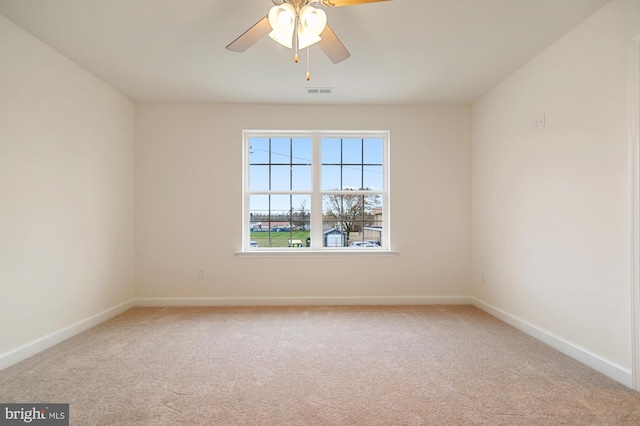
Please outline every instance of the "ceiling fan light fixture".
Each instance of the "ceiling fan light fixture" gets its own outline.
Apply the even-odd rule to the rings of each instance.
[[[326,13],[315,8],[319,6],[330,7],[338,7],[380,2],[385,2],[391,0],[271,0],[274,5],[267,16],[265,16],[228,45],[225,49],[236,52],[244,52],[260,39],[268,34],[272,39],[288,48],[295,46],[295,54],[294,59],[297,63],[299,48],[317,43],[321,49],[334,64],[341,62],[350,57],[349,52],[326,22]],[[316,37],[308,35],[313,33]]]

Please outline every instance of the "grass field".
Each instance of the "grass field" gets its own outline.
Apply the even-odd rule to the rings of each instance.
[[[251,241],[256,241],[260,247],[289,247],[289,240],[300,240],[304,248],[307,239],[310,235],[310,231],[293,231],[291,232],[251,232],[250,237]]]

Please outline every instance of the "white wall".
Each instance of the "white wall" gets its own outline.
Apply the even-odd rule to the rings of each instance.
[[[327,298],[466,296],[470,295],[470,106],[330,106],[137,104],[136,109],[136,296],[140,298],[218,298],[235,297],[249,299],[264,297]],[[240,258],[233,253],[241,249],[242,129],[358,129],[391,130],[391,214],[392,246],[399,251],[399,256],[380,258]],[[207,278],[198,279],[199,267],[206,267]]]
[[[131,101],[4,18],[0,16],[0,354],[76,324],[131,299],[133,295],[133,232],[134,184],[133,165],[134,107]]]
[[[628,371],[631,366],[630,309],[629,194],[628,51],[631,38],[640,34],[640,0],[613,0],[596,13],[472,105],[472,125],[473,293],[481,301]],[[542,113],[546,113],[546,128],[532,132],[534,118]]]

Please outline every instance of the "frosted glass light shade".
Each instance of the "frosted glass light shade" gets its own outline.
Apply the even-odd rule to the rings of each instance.
[[[281,5],[272,7],[269,12],[268,19],[273,30],[268,34],[272,39],[286,47],[292,48],[292,42],[293,32],[295,27],[296,15],[294,7],[288,3],[284,3]]]
[[[307,32],[319,36],[325,28],[327,21],[326,13],[309,5],[307,5],[300,9],[299,18],[300,16],[300,26],[302,27],[302,31],[306,33]]]
[[[292,47],[292,33],[284,33],[273,30],[269,34],[269,35],[273,40],[286,47],[291,49]]]
[[[298,37],[298,46],[302,49],[320,41],[321,39],[320,35],[326,26],[327,20],[325,12],[308,5],[306,5],[301,9],[299,14]]]
[[[321,41],[321,37],[317,35],[309,34],[305,34],[299,33],[298,36],[298,45],[299,49],[303,49],[307,47],[320,41]]]

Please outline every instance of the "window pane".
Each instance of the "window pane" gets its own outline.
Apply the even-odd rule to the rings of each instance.
[[[332,223],[334,227],[345,234],[347,240],[351,238],[350,233],[358,231],[362,225],[364,217],[364,196],[356,195],[323,195],[323,217],[327,223]]]
[[[382,226],[370,226],[364,228],[364,241],[370,241],[374,243],[379,246],[382,246]]]
[[[331,221],[335,222],[339,219],[341,210],[342,210],[341,203],[341,199],[339,195],[323,195],[322,200],[323,204],[322,208],[323,216],[327,221],[331,222]]]
[[[268,208],[269,204],[269,195],[251,195],[249,204],[250,214],[250,221],[249,225],[250,229],[250,237],[252,248],[260,247],[264,247],[268,246],[269,236],[269,212]]]
[[[297,194],[292,196],[292,221],[295,231],[310,231],[310,215],[311,195],[303,195]],[[296,235],[297,237],[302,238],[302,235]],[[305,236],[305,243],[307,236]]]
[[[270,234],[267,228],[262,230],[252,230],[250,234],[250,247],[253,248],[265,247],[269,247],[269,240]]]
[[[362,139],[342,139],[342,162],[346,164],[358,164],[362,163]]]
[[[362,219],[364,208],[363,201],[365,196],[357,195],[323,195],[323,210],[324,214],[331,217],[335,220],[344,224],[347,221]]]
[[[289,222],[289,215],[291,208],[291,204],[290,195],[270,195],[270,218],[272,222]]]
[[[291,231],[290,212],[291,212],[290,201],[290,195],[271,195],[270,228],[270,236],[269,247],[287,247],[288,245],[289,235]]]
[[[321,158],[322,164],[341,164],[341,140],[338,138],[323,138],[321,142]]]
[[[312,150],[312,142],[310,138],[294,138],[292,142],[292,164],[304,164],[309,165],[311,164]]]
[[[372,242],[380,246],[383,244],[382,238],[382,222],[372,222],[367,225],[365,223],[364,234],[364,241]]]
[[[351,165],[347,166],[343,166],[342,171],[343,174],[342,179],[342,189],[353,189],[358,190],[363,188],[362,183],[362,166],[354,166]]]
[[[354,248],[363,248],[363,227],[361,222],[355,222],[352,228],[352,232],[350,232],[348,242],[348,246]]]
[[[364,198],[364,213],[366,217],[370,220],[382,220],[381,214],[382,214],[381,207],[382,209],[382,197],[379,195],[365,195]],[[381,215],[376,219],[376,214]]]
[[[383,189],[383,166],[364,166],[364,174],[363,176],[364,180],[363,184],[363,188],[380,191],[384,190]]]
[[[364,221],[356,223],[352,232],[350,231],[348,243],[350,248],[374,249],[382,247],[383,242],[382,239],[382,232],[383,230],[381,222],[377,222],[365,219]]]
[[[271,163],[290,164],[291,158],[290,150],[291,148],[291,140],[288,138],[271,138]]]
[[[311,185],[312,168],[309,166],[292,166],[292,190],[301,191],[310,191],[312,184]]]
[[[250,219],[250,229],[258,229],[268,227],[269,207],[269,195],[251,195],[249,203]]]
[[[346,233],[342,232],[337,228],[335,223],[329,222],[324,222],[325,231],[323,233],[323,247],[346,247]]]
[[[249,142],[249,150],[250,164],[265,164],[269,163],[269,138],[251,138]]]
[[[364,139],[364,164],[374,164],[383,165],[383,141],[379,137],[374,139]]]
[[[250,184],[249,185],[250,191],[264,191],[269,190],[269,166],[255,165],[251,165],[249,172],[250,176],[249,177]]]
[[[271,190],[279,191],[286,190],[290,190],[290,166],[286,165],[282,165],[278,166],[274,165],[275,166],[271,166]]]
[[[267,220],[268,213],[269,207],[269,195],[250,195],[250,215],[251,221],[263,221]]]
[[[322,166],[321,171],[321,190],[337,190],[341,188],[341,181],[340,174],[341,166]]]

